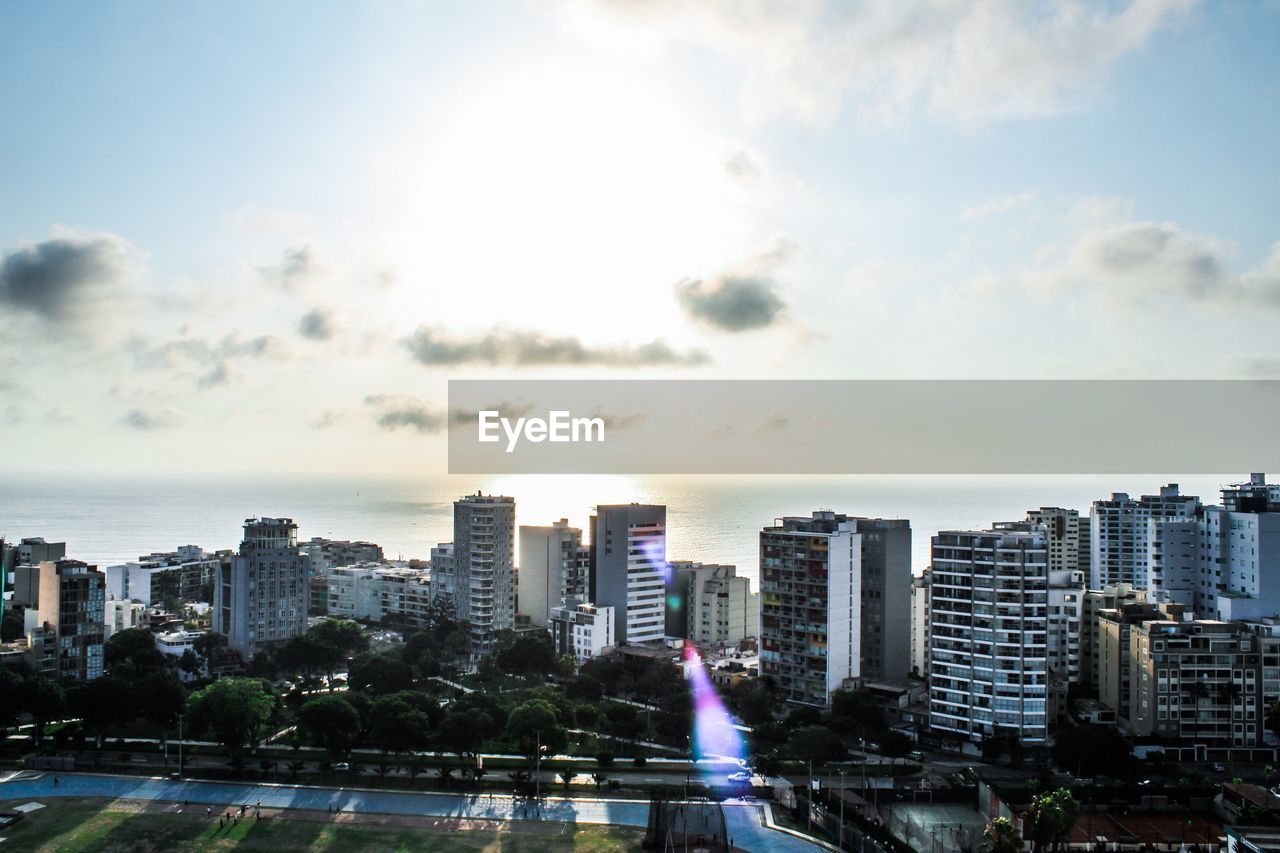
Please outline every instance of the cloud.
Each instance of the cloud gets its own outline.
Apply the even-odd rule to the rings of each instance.
[[[780,286],[774,275],[775,270],[786,262],[795,252],[794,244],[783,238],[776,238],[764,251],[706,280],[691,278],[682,279],[673,286],[678,305],[691,319],[716,330],[734,333],[769,328],[780,320],[787,305],[779,294]]]
[[[478,334],[467,336],[452,335],[440,329],[422,326],[402,342],[416,360],[427,366],[472,364],[519,367],[563,366],[600,366],[622,368],[657,366],[695,366],[709,363],[709,356],[701,350],[678,351],[661,339],[638,345],[590,345],[573,336],[552,336],[541,332],[497,326]]]
[[[764,178],[764,166],[758,157],[750,151],[744,148],[740,148],[727,158],[724,164],[726,174],[735,181],[747,186],[756,186]]]
[[[993,199],[966,209],[961,215],[962,220],[969,221],[1002,214],[1028,206],[1034,201],[1035,197],[1030,191],[1018,194],[1005,196],[1000,198]]]
[[[309,424],[312,429],[326,429],[336,425],[342,422],[346,419],[346,413],[341,411],[329,409],[322,413]]]
[[[191,419],[186,415],[173,409],[152,410],[132,409],[121,419],[121,423],[134,429],[142,431],[149,431],[173,429],[187,424]]]
[[[64,425],[78,422],[80,418],[74,414],[67,412],[59,407],[54,407],[46,412],[43,417],[43,421],[47,424],[54,425]]]
[[[872,0],[856,3],[833,0],[806,2],[746,4],[733,0],[687,3],[680,0],[615,0],[605,3],[569,3],[570,21],[592,37],[613,32],[624,38],[641,29],[657,42],[707,47],[739,65],[743,106],[756,117],[786,115],[813,122],[829,121],[849,102],[865,113],[889,117],[913,111],[962,120],[1034,116],[1069,108],[1108,67],[1145,46],[1154,35],[1196,4],[1198,0],[1062,0],[1051,5],[1014,0],[957,3],[952,0]]]
[[[224,386],[230,383],[234,375],[226,361],[219,361],[206,373],[197,380],[197,389],[204,390],[216,387]]]
[[[388,431],[407,429],[424,434],[432,434],[440,432],[448,426],[448,417],[442,409],[427,404],[412,396],[404,395],[372,394],[365,397],[365,404],[374,409],[374,420],[379,428]]]
[[[320,270],[316,248],[309,244],[304,244],[286,249],[277,263],[261,266],[257,269],[265,279],[289,289],[304,283]]]
[[[305,338],[320,341],[330,340],[336,334],[336,324],[334,311],[327,309],[317,308],[310,311],[302,317],[299,323],[299,333]]]
[[[1197,301],[1207,301],[1249,306],[1280,307],[1280,241],[1274,245],[1268,258],[1260,265],[1243,273],[1232,272],[1230,262],[1234,247],[1222,239],[1189,233],[1175,224],[1140,221],[1120,223],[1085,233],[1076,242],[1064,267],[1050,272],[1049,280],[1069,284],[1082,279],[1106,287],[1112,295],[1138,298],[1155,295],[1173,294]]]
[[[128,271],[130,250],[126,241],[114,235],[105,234],[91,237],[61,236],[23,246],[5,254],[0,262],[0,304],[31,313],[49,322],[61,323],[87,318],[109,301],[111,288],[125,277]]]
[[[1274,355],[1254,355],[1252,356],[1237,356],[1234,361],[1237,368],[1247,376],[1266,379],[1280,379],[1280,356]]]
[[[18,425],[26,421],[26,417],[23,411],[15,404],[7,404],[0,414],[0,420],[9,425]]]

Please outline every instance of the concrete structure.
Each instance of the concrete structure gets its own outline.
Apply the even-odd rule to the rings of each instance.
[[[424,625],[432,606],[433,597],[429,575],[426,571],[405,566],[379,563],[365,563],[331,569],[324,575],[311,578],[313,600],[317,605],[311,612],[311,616],[324,615],[339,618],[377,622],[392,621],[411,626]]]
[[[104,639],[108,639],[118,631],[140,627],[147,627],[148,622],[146,612],[148,606],[140,602],[108,599],[104,606]]]
[[[1280,486],[1266,484],[1264,474],[1253,473],[1249,482],[1227,486],[1222,491],[1223,506],[1208,506],[1195,518],[1170,521],[1157,525],[1153,534],[1153,569],[1152,596],[1158,600],[1182,603],[1198,614],[1222,620],[1256,620],[1280,615],[1280,504],[1274,500]]]
[[[860,537],[861,550],[860,678],[879,681],[902,681],[910,673],[911,663],[911,533],[909,520],[849,517]]]
[[[1130,633],[1131,689],[1129,728],[1135,736],[1154,736],[1173,742],[1214,748],[1263,746],[1265,721],[1262,663],[1258,639],[1237,624],[1208,620],[1189,621],[1149,621],[1133,626]]]
[[[1160,522],[1193,520],[1201,507],[1198,497],[1180,495],[1178,484],[1170,484],[1161,488],[1158,495],[1148,495],[1135,499],[1124,493],[1113,493],[1110,499],[1094,501],[1091,514],[1089,585],[1090,589],[1100,589],[1109,584],[1125,583],[1144,589],[1150,586],[1156,527]]]
[[[375,543],[360,541],[337,540],[320,537],[314,537],[307,542],[299,545],[300,552],[308,559],[310,575],[320,575],[333,568],[364,563],[380,563],[385,561],[383,549]]]
[[[44,672],[65,680],[90,681],[103,674],[105,578],[96,567],[77,560],[60,559],[39,562],[39,605],[26,612],[26,625],[29,643],[37,651],[38,666]]]
[[[562,519],[549,526],[519,526],[519,558],[517,574],[517,589],[518,613],[528,616],[531,624],[541,626],[548,625],[551,610],[561,606],[571,599],[587,596],[590,552],[582,543],[582,529],[570,527],[567,519]]]
[[[1080,651],[1080,684],[1092,687],[1096,692],[1100,679],[1100,642],[1099,637],[1101,613],[1107,610],[1114,610],[1127,605],[1145,603],[1148,599],[1147,590],[1137,590],[1127,584],[1107,585],[1102,590],[1088,590],[1084,593],[1081,620]]]
[[[483,656],[492,650],[497,632],[512,629],[515,623],[515,571],[514,560],[515,498],[503,496],[488,496],[478,493],[464,497],[454,503],[454,529],[453,552],[456,591],[453,599],[457,621],[468,625],[472,657]]]
[[[782,696],[793,702],[817,705],[829,705],[831,693],[859,679],[861,654],[861,537],[854,521],[827,511],[817,511],[810,517],[784,517],[760,533],[760,630],[759,647],[761,676],[773,677]]]
[[[297,524],[290,518],[249,518],[244,522],[244,538],[237,553],[230,563],[221,565],[215,585],[213,626],[215,630],[227,636],[231,647],[237,650],[248,660],[262,646],[277,644],[306,631],[308,610],[308,562],[297,545]]]
[[[207,632],[178,629],[180,630],[156,632],[153,636],[156,649],[165,655],[180,659],[187,650],[195,652],[195,641]],[[190,672],[178,667],[177,671],[182,681],[191,681],[201,677],[205,668],[201,666],[201,671]]]
[[[614,644],[615,616],[613,608],[608,606],[599,607],[578,599],[573,599],[563,605],[551,609],[549,628],[557,655],[572,654],[578,662],[582,662],[601,655],[612,649]]]
[[[717,649],[737,645],[747,638],[759,636],[759,595],[752,592],[749,578],[737,577],[735,566],[676,561],[668,565],[673,588],[668,598],[668,635],[686,638],[701,646]],[[673,633],[671,616],[678,613],[684,615],[683,633]]]
[[[147,606],[162,606],[167,600],[174,599],[184,602],[212,602],[214,581],[224,562],[229,562],[218,555],[206,553],[198,546],[186,545],[172,552],[151,554],[140,557],[138,561],[106,567],[107,595],[114,600],[137,601]]]
[[[1099,702],[1114,711],[1116,720],[1121,726],[1128,727],[1131,715],[1132,687],[1131,632],[1133,627],[1147,621],[1175,618],[1175,614],[1162,610],[1156,604],[1143,600],[1123,603],[1119,607],[1102,609],[1097,615],[1097,635],[1098,673],[1095,681]],[[1183,614],[1176,614],[1179,620]]]
[[[431,549],[429,562],[430,580],[433,595],[437,597],[447,597],[451,602],[455,596],[457,587],[453,543],[439,543]]]
[[[661,643],[665,636],[666,584],[664,578],[666,563],[666,506],[627,504],[623,505],[600,505],[591,517],[591,537],[589,565],[589,598],[596,606],[613,608],[615,616],[615,642],[620,645],[627,644]]]
[[[978,741],[989,735],[1009,735],[1028,745],[1047,744],[1049,687],[1048,648],[1048,547],[1043,527],[1025,524],[1024,529],[940,532],[932,539],[932,580],[930,610],[930,728]]]
[[[913,579],[911,591],[911,671],[913,675],[926,679],[929,672],[929,650],[931,634],[929,624],[929,615],[932,574],[931,568],[926,568],[922,575]]]

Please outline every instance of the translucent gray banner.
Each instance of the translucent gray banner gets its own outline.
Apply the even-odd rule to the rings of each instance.
[[[764,380],[450,380],[449,472],[455,474],[583,473],[600,474],[1208,474],[1280,469],[1280,381],[1266,380],[1006,380],[958,381]]]

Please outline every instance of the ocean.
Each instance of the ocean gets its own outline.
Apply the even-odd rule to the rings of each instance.
[[[60,475],[0,477],[0,534],[12,541],[29,535],[68,543],[68,555],[104,567],[191,543],[210,550],[237,547],[244,519],[253,516],[288,516],[298,522],[301,540],[315,536],[376,541],[390,558],[428,557],[430,546],[451,539],[452,502],[463,494],[481,491],[515,496],[518,524],[545,525],[563,517],[585,529],[593,505],[636,501],[668,506],[668,558],[734,564],[742,575],[758,580],[758,531],[777,517],[827,509],[859,516],[909,518],[913,534],[913,570],[918,574],[929,562],[929,538],[940,529],[984,527],[996,520],[1019,520],[1030,507],[1063,506],[1087,512],[1091,501],[1118,491],[1148,495],[1167,482],[1180,482],[1183,492],[1216,504],[1220,484],[1248,479],[1246,473],[1207,477],[1115,476],[964,477],[958,476],[712,477],[521,476],[492,478],[443,476],[411,479],[288,476],[272,477],[191,476],[158,479]]]

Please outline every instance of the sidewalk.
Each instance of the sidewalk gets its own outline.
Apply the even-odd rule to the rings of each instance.
[[[54,773],[34,771],[17,774],[0,783],[0,800],[42,799],[54,797],[119,798],[143,801],[185,802],[224,807],[233,804],[261,805],[265,810],[285,809],[324,814],[336,809],[339,815],[382,815],[445,818],[462,822],[503,820],[542,821],[646,827],[649,807],[647,800],[544,797],[540,804],[527,798],[498,794],[457,794],[295,786],[277,784],[185,781],[76,773],[57,774],[61,783],[53,785]],[[780,851],[784,853],[808,853],[826,848],[764,822],[765,810],[757,803],[728,802],[723,803],[728,827],[738,846],[748,850]]]

